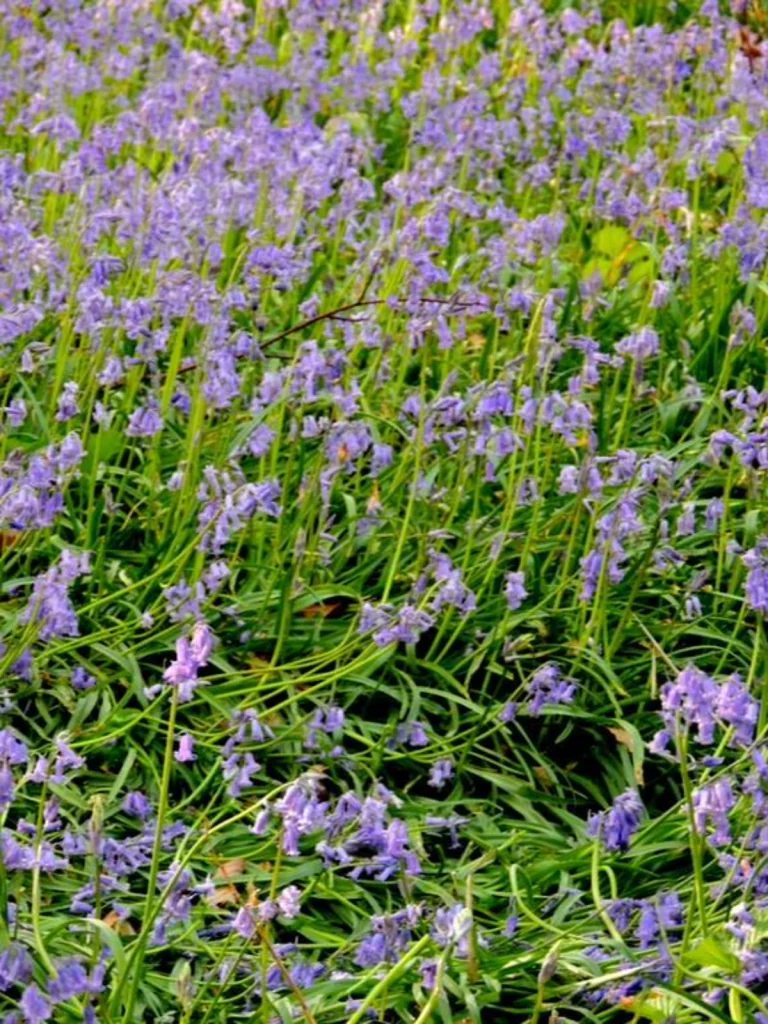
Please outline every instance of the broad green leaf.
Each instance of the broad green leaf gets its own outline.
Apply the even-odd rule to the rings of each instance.
[[[593,248],[598,252],[612,259],[619,257],[632,239],[627,229],[618,225],[609,225],[599,230],[593,238]]]

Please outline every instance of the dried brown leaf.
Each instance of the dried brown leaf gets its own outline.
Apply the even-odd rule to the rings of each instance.
[[[117,934],[121,936],[134,936],[136,932],[130,922],[122,918],[117,912],[113,910],[108,913],[103,919],[103,923]]]
[[[243,858],[237,858],[220,863],[214,875],[214,878],[229,881],[242,875],[247,865],[247,861]]]
[[[631,734],[627,731],[618,727],[608,727],[608,731],[613,735],[617,742],[627,748],[630,752],[634,752],[634,740]]]
[[[231,885],[226,885],[214,889],[206,898],[209,905],[216,906],[235,904],[239,902],[239,893],[235,886]]]

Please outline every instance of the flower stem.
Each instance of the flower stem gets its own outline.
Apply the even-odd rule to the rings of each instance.
[[[168,807],[170,781],[173,763],[173,749],[176,718],[178,706],[178,690],[174,686],[172,693],[169,714],[155,834],[147,888],[146,911],[144,926],[138,939],[124,1018],[126,1024],[131,1020],[140,978],[141,969],[149,936],[149,930],[154,919],[155,902],[153,898],[158,878],[165,819]]]
[[[705,937],[708,931],[706,908],[706,891],[703,873],[702,842],[703,838],[699,834],[696,828],[693,798],[693,790],[688,767],[687,754],[687,738],[678,730],[678,750],[680,758],[682,781],[690,824],[690,838],[694,877],[694,888],[696,895],[702,932]]]

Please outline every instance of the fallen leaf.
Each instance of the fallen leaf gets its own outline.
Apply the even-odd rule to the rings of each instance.
[[[320,618],[327,618],[335,614],[342,606],[340,602],[337,603],[329,602],[327,603],[320,603],[311,605],[302,609],[299,613],[301,617],[309,619]]]
[[[378,481],[374,481],[373,491],[366,505],[366,509],[369,514],[373,514],[381,508],[380,491]]]
[[[629,732],[619,727],[608,727],[608,731],[614,736],[618,743],[626,747],[630,752],[634,752],[634,742],[633,738]]]
[[[108,913],[103,919],[103,923],[117,934],[121,936],[132,936],[136,934],[135,930],[129,922],[120,916],[117,912],[113,910]]]
[[[635,748],[635,740],[632,734],[628,731],[620,727],[608,727],[608,731],[612,734],[619,744],[625,747],[634,756],[637,752]],[[641,760],[635,764],[635,780],[639,786],[644,785],[644,777]]]
[[[229,881],[243,874],[248,862],[243,858],[236,858],[221,863],[216,870],[213,878]]]
[[[212,906],[219,906],[238,903],[240,898],[239,893],[235,886],[231,885],[228,885],[217,888],[206,897],[207,903]]]

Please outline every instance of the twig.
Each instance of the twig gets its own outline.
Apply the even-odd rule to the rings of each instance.
[[[344,314],[358,309],[383,305],[391,300],[379,298],[370,300],[366,297],[380,262],[378,259],[373,265],[363,284],[358,297],[353,301],[306,319],[260,342],[258,347],[263,350],[292,335],[324,321],[365,322],[367,318],[344,317]],[[457,313],[472,308],[480,303],[461,300],[458,293],[448,298],[426,296],[415,300],[420,304],[427,305],[431,304],[450,307],[450,312]],[[177,374],[182,375],[198,368],[199,359],[187,359],[178,367]],[[243,358],[240,354],[235,358]],[[168,374],[162,374],[164,379]]]
[[[359,308],[383,304],[386,300],[380,299],[359,299],[338,307],[324,313],[318,314],[287,329],[260,343],[260,348],[264,349],[287,337],[304,329],[326,320],[335,318],[339,315]]]
[[[380,256],[375,259],[367,276],[363,284],[359,297],[361,301],[365,299],[370,286],[374,278],[376,273],[380,266],[383,258]]]
[[[384,305],[388,300],[382,299],[366,299],[361,297],[354,301],[316,315],[290,327],[259,343],[259,348],[263,350],[292,335],[322,322],[330,320],[334,321],[361,322],[366,318],[347,318],[342,315],[360,308]],[[474,303],[459,300],[457,296],[447,299],[432,297],[423,297],[418,300],[419,303],[428,304],[432,303],[452,307],[451,312],[460,312],[472,307]],[[197,360],[187,360],[178,370],[179,375],[196,369],[199,364]]]

